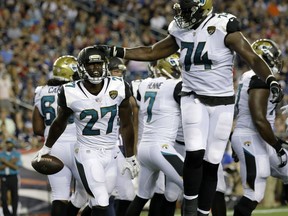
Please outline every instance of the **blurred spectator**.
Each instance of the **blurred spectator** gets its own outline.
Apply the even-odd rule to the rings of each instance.
[[[22,164],[21,158],[21,154],[14,148],[16,143],[14,139],[10,138],[5,141],[5,145],[3,150],[0,154],[0,172],[1,192],[1,196],[2,206],[3,212],[5,216],[15,216],[17,215],[18,203],[19,199],[18,192],[18,182],[19,168]],[[9,211],[8,206],[8,197],[7,193],[10,192],[11,195],[12,213]]]

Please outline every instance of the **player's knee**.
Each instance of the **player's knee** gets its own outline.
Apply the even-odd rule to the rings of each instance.
[[[189,167],[197,168],[201,166],[203,161],[204,153],[205,155],[205,151],[203,148],[202,150],[194,151],[186,151],[185,164],[186,165]]]
[[[180,194],[176,192],[178,191],[165,191],[165,194],[164,194],[167,201],[172,202],[176,201],[178,199],[179,195]]]
[[[83,193],[82,190],[80,194],[77,190],[75,193],[73,193],[70,199],[72,204],[76,207],[81,208],[83,206],[84,206],[88,199],[88,195],[87,195],[86,191],[83,190]]]

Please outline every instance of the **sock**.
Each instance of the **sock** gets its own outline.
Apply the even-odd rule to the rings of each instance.
[[[67,203],[64,201],[58,200],[54,200],[53,202],[52,200],[51,215],[52,216],[60,216],[67,215]]]
[[[154,194],[150,202],[149,209],[149,211],[148,216],[160,216],[161,214],[161,209],[162,211],[161,207],[164,199],[165,199],[164,194],[154,193]]]
[[[175,214],[176,205],[176,201],[171,202],[169,201],[165,198],[162,203],[161,210],[162,208],[162,214],[160,215],[165,216],[174,216]]]
[[[93,206],[92,209],[91,216],[106,216],[107,212],[108,206],[103,207],[101,206]]]
[[[234,207],[234,212],[233,216],[251,216],[252,213],[255,208],[257,207],[258,203],[257,201],[253,201],[244,196],[239,200],[239,201]]]
[[[202,179],[202,173],[203,171],[202,166],[205,150],[201,150],[197,151],[186,151],[186,156],[184,161],[183,174],[184,194],[185,195],[189,196],[193,196],[198,195],[200,186]]]
[[[118,216],[125,216],[126,212],[128,208],[131,203],[131,201],[127,200],[115,200],[116,206],[115,204],[116,214]]]
[[[148,200],[149,199],[144,199],[137,196],[136,196],[129,206],[129,207],[126,213],[126,216],[140,216],[142,210],[144,206]]]
[[[219,164],[213,164],[206,161],[203,161],[203,175],[200,189],[199,193],[198,202],[198,208],[201,210],[206,211],[210,211],[216,190],[217,184],[217,176],[218,168]]]
[[[88,206],[90,205],[87,205],[83,210],[81,213],[81,216],[91,216],[92,209]]]
[[[225,216],[227,215],[226,208],[226,204],[225,197],[224,193],[217,191],[216,191],[212,205],[212,215],[215,216]]]
[[[109,201],[109,206],[107,207],[107,211],[106,216],[116,216],[116,214],[114,206],[114,196],[110,196]]]
[[[77,216],[77,215],[79,211],[81,209],[73,205],[71,201],[68,202],[67,211],[67,215],[72,216]]]
[[[181,208],[183,208],[182,213],[183,211],[182,215],[185,216],[197,216],[197,210],[198,202],[198,198],[195,198],[191,200],[189,200],[185,198],[183,198],[183,204],[182,202],[183,207]]]

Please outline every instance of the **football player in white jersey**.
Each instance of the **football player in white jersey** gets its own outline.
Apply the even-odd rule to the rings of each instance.
[[[181,85],[179,63],[179,57],[176,53],[164,59],[160,59],[157,63],[154,70],[158,72],[156,78],[143,80],[140,84],[138,90],[137,99],[139,102],[139,112],[143,117],[143,129],[137,151],[137,157],[140,163],[140,170],[138,178],[138,188],[136,197],[130,205],[125,216],[136,216],[140,214],[147,201],[152,198],[155,191],[156,184],[160,171],[164,172],[166,179],[165,192],[164,192],[167,202],[165,206],[159,206],[164,216],[174,215],[176,202],[180,191],[183,190],[182,171],[184,159],[173,147],[177,133],[178,126],[180,122],[180,108],[179,104],[180,100],[179,94],[181,90]]]
[[[214,195],[217,183],[217,172],[218,166],[223,156],[232,126],[234,107],[234,95],[232,71],[236,52],[248,64],[263,81],[267,83],[273,96],[273,102],[279,102],[283,97],[283,92],[267,64],[253,50],[249,42],[242,34],[236,17],[227,13],[213,13],[212,0],[181,0],[173,6],[176,13],[168,28],[169,36],[150,46],[140,46],[132,48],[127,48],[103,45],[98,45],[110,55],[126,59],[142,61],[151,61],[166,57],[180,49],[180,62],[182,66],[182,75],[183,83],[181,105],[182,122],[184,131],[186,154],[183,173],[184,185],[184,216],[208,215]]]
[[[280,178],[287,184],[288,178],[287,151],[281,146],[287,143],[275,136],[274,132],[275,112],[277,104],[272,104],[272,95],[269,91],[269,86],[258,77],[252,69],[243,74],[239,83],[236,107],[236,124],[232,136],[232,146],[240,161],[240,171],[244,193],[239,201],[234,208],[234,216],[250,216],[257,205],[263,199],[265,190],[267,177],[271,175],[275,177]],[[282,60],[281,51],[276,43],[269,39],[261,39],[256,41],[252,44],[252,48],[264,59],[274,73],[279,73],[282,68]]]
[[[120,129],[126,153],[126,160],[122,170],[129,173],[133,179],[138,173],[138,166],[134,152],[134,137],[131,107],[129,101],[131,94],[128,84],[121,77],[108,77],[107,60],[106,55],[95,46],[90,46],[81,50],[77,58],[80,80],[63,85],[59,91],[58,96],[58,114],[51,126],[45,144],[38,153],[38,160],[42,155],[51,153],[51,148],[66,128],[69,116],[73,114],[76,126],[77,140],[75,147],[74,154],[77,168],[86,191],[89,195],[89,204],[92,209],[91,215],[96,216],[105,216],[109,202],[109,197],[115,185],[117,169],[115,150],[119,127],[117,123],[118,117],[120,118]]]
[[[73,81],[78,77],[77,68],[77,59],[73,56],[66,55],[58,58],[53,65],[53,78],[49,80],[46,85],[36,87],[35,93],[33,115],[33,130],[36,135],[47,137],[50,126],[57,115],[57,93],[61,85]],[[74,161],[74,153],[73,147],[76,142],[76,127],[74,123],[73,116],[68,120],[68,125],[65,131],[57,141],[53,147],[51,153],[63,161],[64,167],[61,171],[53,175],[48,175],[48,179],[51,187],[52,206],[51,213],[52,216],[62,216],[67,214],[67,203],[70,197],[71,185],[70,185],[72,176],[78,177]],[[68,215],[78,215],[70,212]],[[78,185],[79,181],[76,181],[77,187],[82,185]],[[69,211],[73,205],[69,205]],[[76,192],[79,193],[79,187]],[[82,206],[78,206],[79,209]]]

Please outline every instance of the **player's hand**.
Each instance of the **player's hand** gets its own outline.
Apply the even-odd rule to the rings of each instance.
[[[279,163],[278,167],[280,168],[284,167],[287,163],[287,155],[284,149],[282,147],[278,153],[277,151],[278,160],[279,158]]]
[[[269,101],[273,103],[278,103],[282,100],[284,95],[281,87],[280,84],[275,81],[273,81],[270,85],[270,90],[272,94],[272,99]]]
[[[274,146],[273,146],[276,151],[279,161],[279,163],[278,167],[280,168],[284,167],[287,163],[288,157],[285,150],[284,149],[284,148],[288,148],[288,143],[283,140],[279,138],[277,138],[277,144]]]
[[[51,150],[51,148],[50,148],[45,145],[43,145],[43,147],[37,152],[36,157],[38,163],[41,159],[42,155],[50,154]]]
[[[100,50],[100,51],[104,52],[107,57],[112,57],[113,55],[113,51],[115,47],[114,46],[104,45],[96,45],[94,46]]]
[[[139,171],[139,165],[137,160],[134,154],[133,156],[126,158],[126,162],[125,162],[123,167],[121,171],[121,173],[123,176],[127,169],[130,172],[131,176],[132,180],[133,179],[138,175]]]
[[[280,109],[282,112],[282,114],[288,114],[288,105],[284,105],[286,106],[282,106]]]

